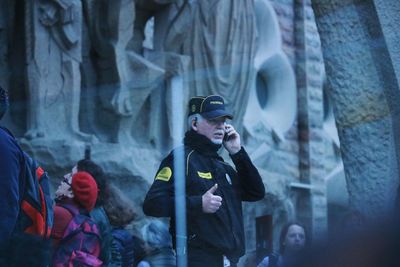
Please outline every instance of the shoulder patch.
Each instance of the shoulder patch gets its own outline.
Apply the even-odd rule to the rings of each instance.
[[[206,172],[208,173],[202,172],[197,171],[198,176],[205,179],[212,179],[212,175],[211,172]]]
[[[172,171],[170,167],[165,167],[161,169],[157,174],[155,180],[169,181],[172,175]]]

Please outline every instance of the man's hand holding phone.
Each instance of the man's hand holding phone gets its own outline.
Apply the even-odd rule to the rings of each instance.
[[[240,136],[231,124],[225,124],[225,133],[223,143],[224,146],[228,151],[231,155],[235,154],[241,149]]]

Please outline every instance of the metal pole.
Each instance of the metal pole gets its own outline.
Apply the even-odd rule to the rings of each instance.
[[[184,131],[182,128],[184,125],[184,109],[181,107],[185,107],[183,96],[183,78],[180,76],[176,76],[171,79],[171,90],[173,122],[172,123],[172,130],[174,153],[174,175],[175,179],[174,183],[175,189],[175,208],[176,230],[176,242],[177,264],[178,267],[187,267],[187,254],[186,243],[187,239],[186,226],[186,220],[185,175],[185,170],[184,149],[175,149],[179,146],[181,146],[181,140],[183,140],[183,135]]]

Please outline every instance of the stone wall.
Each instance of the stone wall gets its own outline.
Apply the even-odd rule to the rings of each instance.
[[[327,212],[324,173],[325,175],[324,163],[319,160],[324,155],[322,130],[323,122],[323,80],[325,75],[320,42],[310,1],[296,1],[296,28],[297,60],[296,64],[297,74],[297,84],[299,92],[299,124],[300,158],[301,182],[314,185],[309,192],[302,195],[310,194],[311,201],[304,199],[305,195],[299,199],[300,205],[305,208],[299,208],[300,216],[309,221],[314,234],[324,233],[327,226],[326,224]]]
[[[332,100],[341,143],[341,149],[349,194],[351,207],[368,217],[376,219],[387,215],[392,211],[398,183],[398,143],[397,139],[398,105],[393,104],[398,101],[398,78],[394,73],[395,65],[391,64],[390,56],[396,50],[395,46],[387,46],[386,39],[391,40],[396,36],[384,32],[388,22],[384,17],[381,25],[378,18],[382,15],[382,3],[370,1],[337,1],[323,2],[315,1],[313,4],[321,37],[327,74],[327,88]],[[396,22],[394,17],[391,22]]]
[[[233,5],[247,4],[246,10],[251,16],[241,17],[239,12],[235,13],[235,19],[249,19],[250,30],[246,31],[249,42],[242,47],[234,47],[240,51],[245,50],[244,59],[237,59],[234,52],[229,59],[234,63],[241,62],[243,69],[231,69],[239,75],[228,75],[231,71],[218,73],[225,65],[203,67],[208,61],[190,48],[201,43],[195,40],[208,37],[193,35],[200,26],[210,33],[220,30],[223,36],[236,30],[227,31],[230,17],[207,16],[209,29],[194,17],[202,15],[195,10],[196,0],[184,5],[182,1],[165,1],[165,5],[143,1],[118,0],[114,1],[72,1],[68,8],[58,5],[56,1],[43,1],[44,6],[34,3],[30,5],[17,1],[16,5],[0,5],[0,14],[11,14],[6,18],[0,15],[0,39],[9,45],[0,45],[0,84],[10,91],[12,107],[4,123],[14,131],[25,149],[41,163],[51,175],[53,184],[57,184],[62,176],[90,149],[92,159],[104,167],[112,180],[140,206],[161,160],[177,141],[171,131],[176,125],[173,109],[185,114],[186,100],[194,94],[193,90],[182,90],[184,101],[177,105],[172,98],[172,93],[193,84],[193,73],[200,74],[205,70],[212,74],[200,82],[212,80],[214,85],[203,92],[221,93],[238,114],[234,124],[238,125],[245,146],[263,178],[267,191],[265,199],[257,203],[244,204],[247,253],[252,254],[256,248],[256,217],[272,215],[274,245],[268,244],[268,249],[277,249],[280,229],[287,221],[299,219],[307,223],[315,234],[323,232],[327,229],[327,202],[325,181],[331,172],[340,164],[339,143],[325,127],[329,116],[325,115],[323,95],[325,71],[321,53],[320,40],[310,2],[305,0],[263,0],[251,1],[229,1]],[[223,51],[240,41],[237,34],[217,44],[214,51]],[[219,91],[214,88],[215,84],[227,82],[244,85],[240,89]],[[150,18],[153,28],[147,31],[148,41],[155,40],[153,44],[142,46],[145,37],[144,28]],[[222,6],[212,12],[228,12],[230,6]],[[220,59],[220,55],[209,52],[208,56]],[[200,8],[208,8],[204,0]],[[196,65],[197,60],[203,60],[202,64]]]
[[[254,218],[268,214],[272,215],[273,223],[273,250],[279,248],[278,239],[281,228],[287,222],[293,220],[300,220],[310,227],[311,233],[316,235],[325,233],[328,226],[328,208],[326,188],[326,180],[330,178],[331,173],[341,166],[341,159],[339,149],[339,144],[331,110],[327,98],[324,103],[323,95],[325,76],[325,70],[321,50],[321,45],[310,1],[276,1],[269,2],[273,8],[279,27],[279,39],[282,51],[289,61],[292,69],[296,76],[296,92],[294,96],[297,102],[296,119],[281,139],[274,132],[274,125],[270,125],[269,130],[265,130],[261,137],[250,130],[244,133],[256,164],[261,169],[267,190],[267,196],[262,203],[245,205],[246,210],[247,248],[249,253],[254,252],[256,238]],[[280,94],[288,98],[294,95],[281,90]],[[286,108],[283,116],[289,117],[291,110]],[[280,104],[284,105],[286,99],[279,99]],[[267,86],[266,90],[273,90],[273,86]],[[270,103],[276,99],[269,99]],[[348,193],[343,191],[343,196]]]

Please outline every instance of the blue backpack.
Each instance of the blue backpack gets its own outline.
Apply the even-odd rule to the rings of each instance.
[[[49,178],[46,172],[39,166],[37,162],[19,148],[23,155],[19,164],[20,168],[19,183],[20,190],[19,203],[19,211],[17,219],[7,251],[7,266],[46,266],[50,258],[50,235],[53,222],[53,202],[50,195]],[[15,138],[9,130],[1,126],[0,128],[8,133],[11,137]]]
[[[113,239],[111,247],[111,263],[117,266],[126,267],[133,266],[135,261],[134,254],[135,244],[133,236],[126,230],[121,228],[114,228],[112,232]]]
[[[20,175],[21,183],[24,184],[24,192],[20,201],[20,212],[17,224],[17,230],[25,233],[39,236],[49,240],[53,221],[53,213],[52,204],[53,202],[50,195],[49,178],[47,174],[37,163],[37,162],[24,153],[24,162]]]
[[[49,182],[49,178],[46,172],[39,166],[37,162],[24,152],[23,153],[23,159],[20,163],[21,170],[20,171],[19,183],[21,188],[23,189],[20,198],[20,210],[14,232],[18,234],[21,233],[30,234],[45,239],[49,239],[53,222],[53,208],[52,210],[53,203],[50,192]],[[0,127],[2,129],[8,133],[11,137],[15,138],[11,132],[6,128]]]

